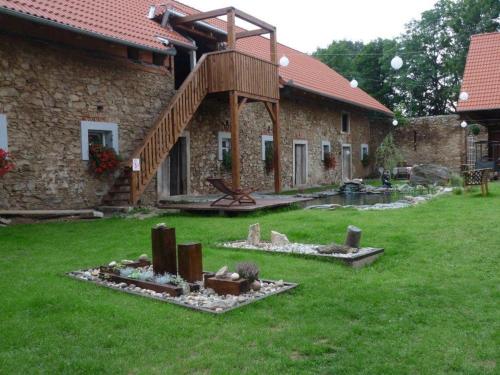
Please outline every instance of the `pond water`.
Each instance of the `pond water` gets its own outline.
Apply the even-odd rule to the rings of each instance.
[[[314,199],[303,203],[303,207],[322,205],[337,204],[342,206],[351,205],[355,206],[372,205],[379,203],[392,203],[404,199],[404,197],[410,195],[415,196],[420,194],[412,193],[386,192],[378,194],[360,193],[356,193],[340,194],[324,197]]]

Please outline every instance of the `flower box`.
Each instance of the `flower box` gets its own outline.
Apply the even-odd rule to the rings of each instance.
[[[205,288],[210,288],[214,290],[218,295],[238,295],[246,293],[249,289],[249,285],[248,280],[241,278],[238,280],[220,279],[216,277],[209,277],[205,279],[204,284]]]

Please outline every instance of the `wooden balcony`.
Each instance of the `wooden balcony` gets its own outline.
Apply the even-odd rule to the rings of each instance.
[[[230,50],[226,51],[209,53],[207,56],[209,77],[208,78],[209,85],[208,86],[209,93],[236,91],[240,96],[270,101],[275,101],[279,100],[279,85],[278,66],[270,62],[239,51]]]

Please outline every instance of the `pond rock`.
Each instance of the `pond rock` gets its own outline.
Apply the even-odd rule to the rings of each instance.
[[[432,164],[422,164],[413,167],[411,172],[410,179],[410,184],[414,186],[419,185],[429,186],[430,185],[439,185],[443,186],[448,184],[451,174],[449,169],[443,166]]]

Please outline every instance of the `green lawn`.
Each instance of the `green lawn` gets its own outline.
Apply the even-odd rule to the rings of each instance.
[[[290,211],[244,218],[198,217],[176,215],[148,220],[119,219],[13,226],[0,229],[0,374],[46,374],[299,374],[440,374],[444,373],[485,374],[499,373],[500,272],[498,259],[500,244],[500,184],[492,184],[490,197],[482,198],[477,194],[446,196],[413,208],[381,212],[333,211]],[[262,277],[299,282],[299,288],[218,317],[76,281],[63,275],[67,271],[106,263],[113,259],[132,258],[149,251],[150,227],[158,221],[177,227],[178,241],[201,241],[204,246],[205,269],[212,270],[244,260],[254,260],[260,265]],[[325,243],[342,240],[347,224],[355,224],[364,230],[363,244],[386,247],[386,254],[370,267],[354,270],[335,263],[285,256],[223,250],[215,248],[216,241],[244,238],[248,225],[258,221],[268,237],[271,228],[286,233],[292,241]]]

